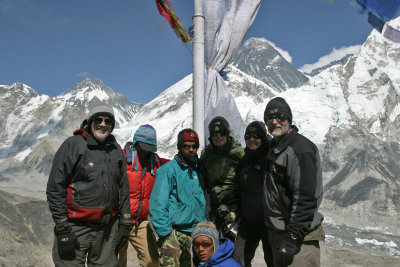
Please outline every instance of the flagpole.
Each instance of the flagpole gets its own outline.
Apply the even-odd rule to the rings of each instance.
[[[205,71],[204,62],[204,20],[203,11],[202,0],[194,0],[194,10],[193,23],[194,27],[193,48],[193,126],[194,130],[198,133],[199,137],[200,147],[204,147],[205,142],[204,125],[204,75]]]

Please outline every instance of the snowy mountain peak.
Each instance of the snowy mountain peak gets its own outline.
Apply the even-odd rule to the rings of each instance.
[[[238,51],[231,64],[240,70],[263,82],[267,85],[273,88],[278,92],[284,91],[290,88],[298,87],[304,84],[308,81],[308,78],[290,64],[267,40],[260,38],[251,38],[245,42],[245,44]]]
[[[70,90],[86,88],[91,89],[99,89],[113,92],[115,91],[103,83],[105,82],[98,79],[87,77],[89,78],[85,78],[82,82],[80,82],[75,85]]]
[[[117,126],[124,124],[143,106],[143,104],[131,102],[123,95],[115,92],[113,89],[106,85],[100,80],[92,78],[88,78],[76,84],[64,93],[57,97],[58,100],[71,103],[81,109],[85,114],[89,111],[91,107],[101,102],[106,102],[114,108]]]
[[[72,88],[68,90],[59,97],[61,98],[68,99],[72,101],[77,101],[82,103],[82,104],[90,102],[93,100],[102,101],[106,101],[111,98],[115,97],[120,94],[118,94],[112,89],[99,80],[91,78],[87,78],[79,83],[75,84]]]
[[[258,47],[263,48],[267,46],[270,46],[270,44],[266,39],[262,38],[249,38],[243,45],[241,48],[241,49],[248,48],[253,48]]]
[[[2,97],[3,98],[11,95],[17,98],[23,98],[25,97],[30,98],[38,96],[37,92],[35,91],[30,87],[22,83],[17,82],[19,83],[15,83],[10,86],[6,85],[0,85],[0,90]]]

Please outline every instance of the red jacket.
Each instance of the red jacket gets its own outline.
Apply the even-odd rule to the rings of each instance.
[[[125,155],[127,159],[127,173],[129,184],[130,190],[130,202],[131,220],[132,224],[138,225],[149,216],[149,201],[152,190],[154,185],[156,170],[165,163],[169,161],[169,159],[160,158],[155,152],[152,158],[152,164],[150,163],[146,166],[146,170],[143,176],[143,168],[145,167],[140,165],[138,154],[134,151],[129,148],[128,143],[123,150]]]

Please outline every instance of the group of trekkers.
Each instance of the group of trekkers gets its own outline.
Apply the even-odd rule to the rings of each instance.
[[[133,135],[133,140],[121,148],[111,133],[115,126],[115,115],[112,107],[103,102],[91,108],[87,117],[73,136],[65,140],[55,155],[46,190],[48,203],[55,225],[55,237],[52,255],[55,266],[127,266],[127,251],[130,242],[136,252],[140,266],[251,266],[257,248],[261,240],[266,266],[320,266],[320,252],[319,241],[324,240],[324,232],[321,226],[323,217],[318,211],[323,195],[321,165],[317,146],[298,132],[298,128],[292,124],[292,111],[284,98],[278,97],[269,100],[264,113],[264,121],[253,121],[246,127],[244,138],[246,146],[242,147],[232,136],[230,125],[226,118],[217,115],[209,124],[209,143],[198,158],[199,138],[195,130],[187,128],[180,131],[177,137],[177,153],[171,160],[162,158],[156,153],[158,145],[155,128],[148,124],[141,125]]]

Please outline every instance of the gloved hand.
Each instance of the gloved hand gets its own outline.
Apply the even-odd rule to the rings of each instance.
[[[126,225],[120,224],[119,227],[116,238],[115,237],[116,243],[115,253],[118,254],[119,250],[125,245],[129,238],[132,227],[131,225]]]
[[[287,231],[286,235],[282,241],[279,248],[279,254],[277,260],[278,266],[283,267],[285,267],[289,265],[293,262],[294,256],[296,254],[300,251],[301,242],[300,238],[295,235],[295,234],[288,232]]]
[[[76,255],[75,249],[78,248],[79,250],[79,243],[75,235],[71,232],[67,232],[69,233],[62,233],[56,234],[56,235],[58,250],[59,257],[63,260],[71,260],[75,259]]]
[[[235,242],[237,234],[237,229],[238,225],[237,220],[237,216],[235,212],[231,211],[230,210],[228,206],[224,204],[222,204],[217,208],[216,212],[216,216],[215,223],[216,224],[218,229],[223,235],[223,237],[228,238]]]
[[[234,212],[230,211],[228,206],[224,204],[222,204],[217,208],[216,213],[216,224],[221,228],[227,228],[227,225],[229,225],[233,223],[235,221],[236,215]]]

